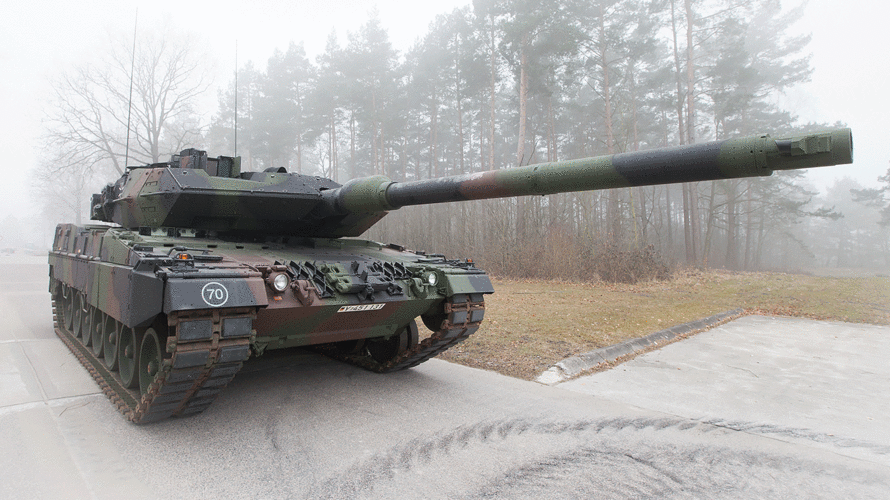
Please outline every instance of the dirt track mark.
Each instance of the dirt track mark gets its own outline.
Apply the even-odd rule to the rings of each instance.
[[[585,433],[597,435],[628,430],[639,431],[644,429],[690,431],[708,433],[728,430],[755,434],[787,437],[847,448],[863,448],[880,455],[890,455],[890,447],[806,430],[763,424],[717,420],[701,421],[673,418],[615,418],[595,420],[582,420],[571,422],[550,422],[542,420],[512,419],[460,426],[450,431],[436,434],[426,439],[416,438],[353,464],[343,472],[322,482],[318,491],[310,491],[306,498],[336,498],[360,496],[371,492],[379,482],[393,480],[398,473],[411,471],[415,466],[447,462],[450,455],[471,445],[500,442],[514,436],[531,435],[579,435]],[[559,463],[572,460],[590,464],[596,463],[595,457],[609,457],[606,462],[629,460],[636,462],[638,470],[649,469],[657,472],[666,483],[679,483],[685,476],[674,474],[671,463],[659,459],[659,449],[640,455],[634,450],[613,449],[607,453],[596,449],[569,450],[566,455],[552,457],[540,463],[522,465],[516,468],[517,474],[539,468],[543,471],[548,470],[547,461]],[[758,461],[747,456],[727,449],[713,449],[701,451],[719,462],[730,456],[739,464]],[[694,465],[700,461],[694,450],[673,451],[674,458]],[[654,485],[651,495],[673,491],[665,486]],[[636,486],[626,485],[622,495],[634,494]],[[769,476],[771,468],[764,465],[764,475]],[[483,498],[488,494],[484,490],[479,492]],[[638,492],[646,497],[651,493]]]
[[[516,467],[492,479],[469,498],[509,498],[513,499],[568,498],[712,498],[716,495],[723,498],[758,498],[797,497],[804,483],[809,491],[818,491],[817,498],[849,498],[851,484],[855,486],[856,494],[865,498],[883,498],[887,489],[886,479],[871,473],[815,461],[797,460],[778,455],[735,451],[724,447],[695,447],[662,446],[630,450],[618,442],[604,446],[579,448]]]

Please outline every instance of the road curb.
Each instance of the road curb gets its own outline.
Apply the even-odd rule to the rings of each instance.
[[[620,358],[655,346],[664,345],[671,342],[682,335],[699,330],[708,329],[718,325],[729,319],[742,314],[745,309],[735,309],[659,331],[640,338],[630,340],[617,344],[567,358],[555,364],[536,378],[536,382],[547,385],[554,385],[573,377],[584,371],[605,363],[613,362]]]

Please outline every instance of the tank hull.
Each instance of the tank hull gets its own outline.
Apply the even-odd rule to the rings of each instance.
[[[261,242],[225,241],[196,232],[171,229],[135,231],[115,227],[60,224],[49,256],[50,288],[55,309],[56,331],[126,416],[139,423],[203,411],[248,358],[275,349],[314,346],[323,353],[380,372],[406,369],[430,358],[475,333],[484,316],[483,295],[494,292],[487,275],[467,261],[456,261],[365,240],[281,238]],[[433,330],[432,337],[419,342],[416,324],[418,317]],[[278,274],[286,277],[275,286]]]

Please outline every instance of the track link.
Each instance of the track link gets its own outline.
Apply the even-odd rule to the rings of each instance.
[[[221,391],[233,378],[249,355],[250,338],[222,338],[223,320],[229,318],[255,318],[255,311],[248,309],[194,311],[186,313],[172,313],[168,319],[170,335],[167,340],[166,351],[161,367],[145,393],[124,387],[118,374],[108,369],[103,360],[98,358],[64,326],[62,307],[54,296],[52,303],[56,333],[93,377],[98,385],[119,411],[131,421],[138,424],[153,422],[175,416],[184,416],[199,413],[208,407]],[[212,324],[211,340],[181,341],[179,323],[184,320],[210,320]]]
[[[484,316],[484,300],[482,294],[457,294],[445,300],[443,307],[446,318],[432,335],[420,342],[414,347],[384,363],[377,362],[371,356],[364,354],[344,354],[329,346],[322,347],[318,350],[328,356],[360,367],[374,372],[383,373],[398,371],[414,367],[427,360],[462,342],[478,330]]]

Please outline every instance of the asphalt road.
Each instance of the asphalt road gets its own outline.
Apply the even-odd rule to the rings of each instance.
[[[745,318],[637,358],[615,369],[551,387],[435,360],[405,372],[379,376],[301,350],[251,361],[208,410],[201,415],[135,427],[118,414],[53,332],[43,258],[0,257],[0,470],[1,498],[777,498],[887,498],[890,484],[890,328],[759,317]]]

